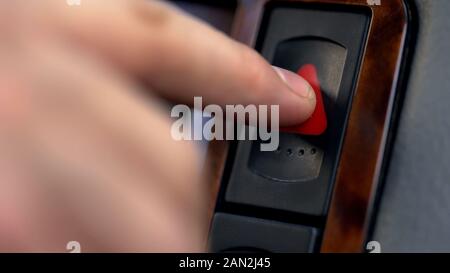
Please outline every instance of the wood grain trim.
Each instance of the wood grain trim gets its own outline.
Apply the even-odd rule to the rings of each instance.
[[[372,16],[365,53],[351,108],[335,182],[333,195],[331,200],[322,242],[321,252],[359,252],[363,251],[376,189],[378,185],[382,161],[385,150],[385,146],[396,90],[401,58],[407,30],[407,11],[402,0],[382,0],[380,6],[371,6]],[[268,2],[294,2],[369,6],[366,0],[242,0],[239,5],[232,34],[234,38],[248,45],[253,47],[263,12],[264,5]],[[214,166],[210,180],[213,186],[212,196],[216,198],[225,163],[228,145],[213,143],[210,147],[208,161]]]
[[[392,109],[396,93],[397,82],[406,34],[407,26],[407,12],[402,0],[382,1],[382,6],[372,6],[372,21],[368,36],[367,45],[360,73],[360,77],[353,100],[336,179],[321,249],[322,252],[360,252],[364,249],[371,212],[380,176],[380,172],[391,116]],[[346,1],[347,3],[354,2],[365,5],[367,1],[359,1]]]

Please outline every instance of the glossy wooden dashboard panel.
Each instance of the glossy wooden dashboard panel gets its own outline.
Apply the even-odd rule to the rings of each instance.
[[[259,27],[266,3],[271,2],[305,3],[367,6],[371,8],[372,16],[367,43],[349,116],[332,196],[323,236],[321,248],[321,252],[360,252],[364,251],[369,223],[384,157],[388,132],[391,120],[391,115],[396,93],[399,74],[408,24],[408,14],[403,0],[396,0],[380,1],[381,5],[376,5],[377,1],[365,0],[241,0],[238,6],[232,31],[233,38],[253,47],[259,31]],[[214,141],[209,145],[207,162],[211,167],[208,175],[211,187],[211,205],[210,214],[212,215],[218,190],[220,185],[229,148],[228,143],[221,141]]]

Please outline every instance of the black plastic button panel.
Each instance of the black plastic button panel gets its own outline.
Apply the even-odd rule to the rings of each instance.
[[[214,217],[211,232],[214,236],[210,239],[210,247],[213,252],[237,252],[262,253],[273,252],[277,253],[281,252],[304,253],[312,252],[315,244],[317,230],[313,228],[297,225],[268,220],[263,220],[255,218],[221,213],[217,213]]]
[[[326,214],[328,200],[330,195],[339,158],[340,147],[343,139],[346,122],[357,77],[370,19],[369,15],[359,10],[346,11],[337,9],[278,7],[271,11],[263,24],[266,28],[263,37],[259,41],[261,54],[275,65],[295,72],[303,66],[311,64],[316,67],[327,113],[328,125],[327,131],[322,136],[303,136],[285,133],[281,133],[279,150],[271,152],[260,152],[258,141],[242,141],[238,143],[230,176],[226,190],[225,200],[229,202],[282,210],[317,216],[322,216]]]

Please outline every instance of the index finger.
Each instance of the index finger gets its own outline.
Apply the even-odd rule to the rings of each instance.
[[[288,71],[279,69],[274,70],[261,56],[252,49],[236,42],[206,25],[159,1],[121,0],[109,1],[101,0],[83,1],[80,7],[70,7],[57,0],[47,0],[44,5],[41,0],[35,10],[40,10],[41,21],[49,22],[69,38],[76,41],[82,46],[92,50],[124,69],[132,75],[144,80],[155,91],[164,97],[177,102],[192,104],[194,96],[201,96],[206,104],[233,105],[280,105],[280,124],[284,126],[298,124],[309,118],[315,107],[315,95],[309,84],[301,77]]]

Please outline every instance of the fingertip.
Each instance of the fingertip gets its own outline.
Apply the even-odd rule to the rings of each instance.
[[[288,70],[281,68],[273,66],[273,67],[282,80],[291,90],[293,92],[299,96],[303,98],[305,98],[312,101],[315,101],[315,94],[311,85],[304,79],[300,76]]]
[[[278,75],[287,87],[290,93],[295,95],[295,97],[287,95],[284,95],[290,97],[281,101],[286,101],[287,105],[281,105],[280,110],[289,113],[284,115],[282,114],[280,115],[282,124],[293,125],[298,124],[304,121],[310,117],[313,113],[315,109],[316,105],[316,96],[314,91],[312,87],[305,79],[298,75],[292,72],[285,69],[273,66],[274,69]]]

